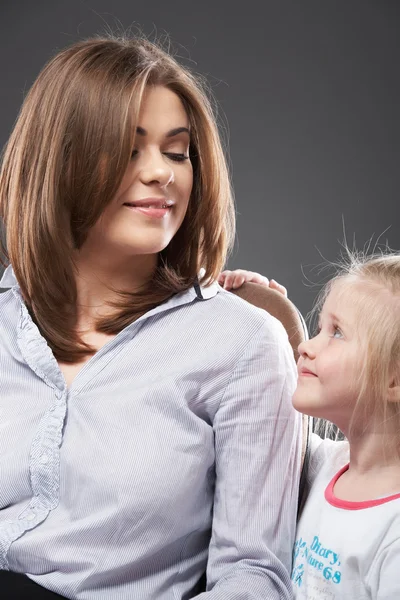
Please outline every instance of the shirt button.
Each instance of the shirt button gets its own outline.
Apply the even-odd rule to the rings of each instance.
[[[49,462],[49,456],[45,454],[42,454],[40,457],[40,463],[45,465],[46,464]]]
[[[35,514],[32,512],[27,514],[26,513],[25,518],[26,520],[31,521],[35,519]]]

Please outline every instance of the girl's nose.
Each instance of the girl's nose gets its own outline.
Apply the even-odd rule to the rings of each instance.
[[[312,359],[315,358],[315,351],[313,341],[314,337],[312,339],[301,342],[298,347],[298,351],[300,356],[304,358],[307,357]]]

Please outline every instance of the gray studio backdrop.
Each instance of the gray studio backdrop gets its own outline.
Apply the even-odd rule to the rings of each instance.
[[[400,53],[400,3],[396,0],[250,1],[98,0],[0,0],[0,145],[6,143],[24,95],[42,66],[55,51],[78,39],[110,28],[115,31],[138,27],[151,37],[167,32],[183,61],[208,78],[219,105],[221,123],[228,141],[238,215],[238,241],[229,262],[229,268],[245,267],[274,277],[288,287],[290,296],[304,314],[309,311],[317,290],[307,280],[320,281],[315,265],[324,259],[335,260],[343,234],[343,219],[349,242],[354,236],[360,247],[374,234],[396,249],[400,249],[399,218],[400,160],[399,75]]]

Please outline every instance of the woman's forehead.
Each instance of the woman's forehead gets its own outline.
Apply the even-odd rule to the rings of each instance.
[[[189,129],[189,117],[181,99],[175,92],[163,86],[150,86],[145,90],[141,104],[137,123],[138,127],[147,132],[162,131],[166,133],[177,128],[184,128]]]

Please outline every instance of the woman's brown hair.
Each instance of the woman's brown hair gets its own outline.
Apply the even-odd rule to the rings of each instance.
[[[180,97],[188,113],[191,129],[190,153],[193,166],[193,188],[188,210],[182,225],[168,246],[160,254],[156,272],[146,289],[135,293],[119,293],[113,317],[97,321],[97,331],[116,334],[128,324],[175,293],[185,290],[193,284],[201,266],[205,269],[201,281],[207,284],[216,278],[223,266],[234,236],[234,212],[231,188],[224,154],[210,100],[198,78],[157,45],[145,39],[105,38],[97,37],[80,42],[58,53],[42,70],[25,99],[13,132],[5,149],[0,177],[0,216],[6,229],[6,242],[3,246],[4,264],[11,262],[24,299],[33,318],[58,360],[74,363],[94,350],[81,340],[76,330],[76,295],[74,255],[85,241],[87,235],[117,191],[131,157],[138,115],[145,88],[149,85],[165,85]]]

